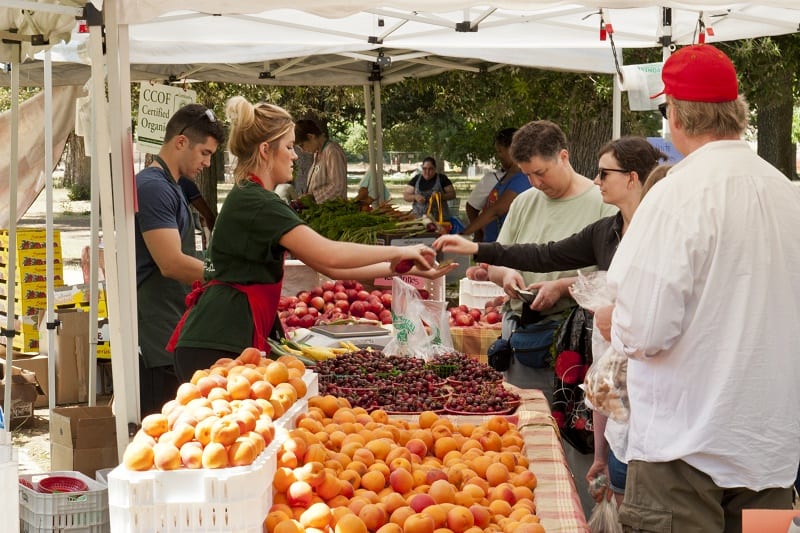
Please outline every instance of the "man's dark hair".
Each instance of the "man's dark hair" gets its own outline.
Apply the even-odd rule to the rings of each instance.
[[[225,141],[225,133],[222,125],[215,115],[212,110],[201,104],[187,104],[174,113],[167,124],[164,139],[165,143],[178,135],[185,135],[189,140],[191,144],[204,143],[208,137],[213,137],[221,146]]]
[[[506,148],[510,147],[512,142],[514,133],[517,131],[517,128],[504,128],[497,133],[495,137],[495,144]]]
[[[308,135],[316,135],[318,136],[323,134],[323,132],[319,125],[314,121],[310,119],[300,119],[295,124],[295,142],[300,143],[305,141],[308,139]]]
[[[534,157],[549,159],[555,158],[561,150],[568,149],[566,136],[559,126],[552,122],[544,120],[528,122],[514,134],[510,149],[512,159],[519,163],[528,162]]]

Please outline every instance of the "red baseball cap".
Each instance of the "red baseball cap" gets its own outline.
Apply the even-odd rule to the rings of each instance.
[[[655,98],[664,94],[680,100],[715,103],[732,101],[738,99],[738,82],[735,68],[729,57],[717,48],[709,44],[699,44],[684,47],[671,55],[664,64],[662,71],[662,78],[665,88],[659,93],[650,97]]]

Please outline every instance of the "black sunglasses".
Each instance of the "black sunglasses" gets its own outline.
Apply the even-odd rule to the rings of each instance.
[[[216,116],[210,108],[207,108],[203,113],[199,115],[193,120],[185,125],[180,131],[177,135],[183,135],[186,130],[190,127],[195,125],[204,117],[208,118],[209,123],[216,123],[217,121]]]
[[[658,109],[664,119],[668,119],[667,112],[668,106],[669,105],[665,102],[658,105]]]
[[[630,171],[622,169],[605,168],[599,167],[597,177],[599,177],[600,181],[604,181],[606,179],[606,175],[611,172],[616,172],[625,174],[630,173]]]

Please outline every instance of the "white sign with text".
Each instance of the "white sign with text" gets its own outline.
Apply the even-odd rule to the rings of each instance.
[[[168,85],[155,85],[149,82],[142,82],[140,86],[138,111],[136,129],[136,139],[139,152],[158,153],[163,143],[167,123],[175,111],[188,104],[196,102],[197,93],[194,91]]]

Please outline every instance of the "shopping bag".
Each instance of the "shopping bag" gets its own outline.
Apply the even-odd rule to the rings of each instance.
[[[416,357],[428,361],[439,354],[453,351],[453,344],[449,328],[449,318],[445,302],[422,299],[417,288],[405,282],[399,277],[395,276],[392,281],[392,313],[394,332],[392,338],[383,349],[384,353]]]

